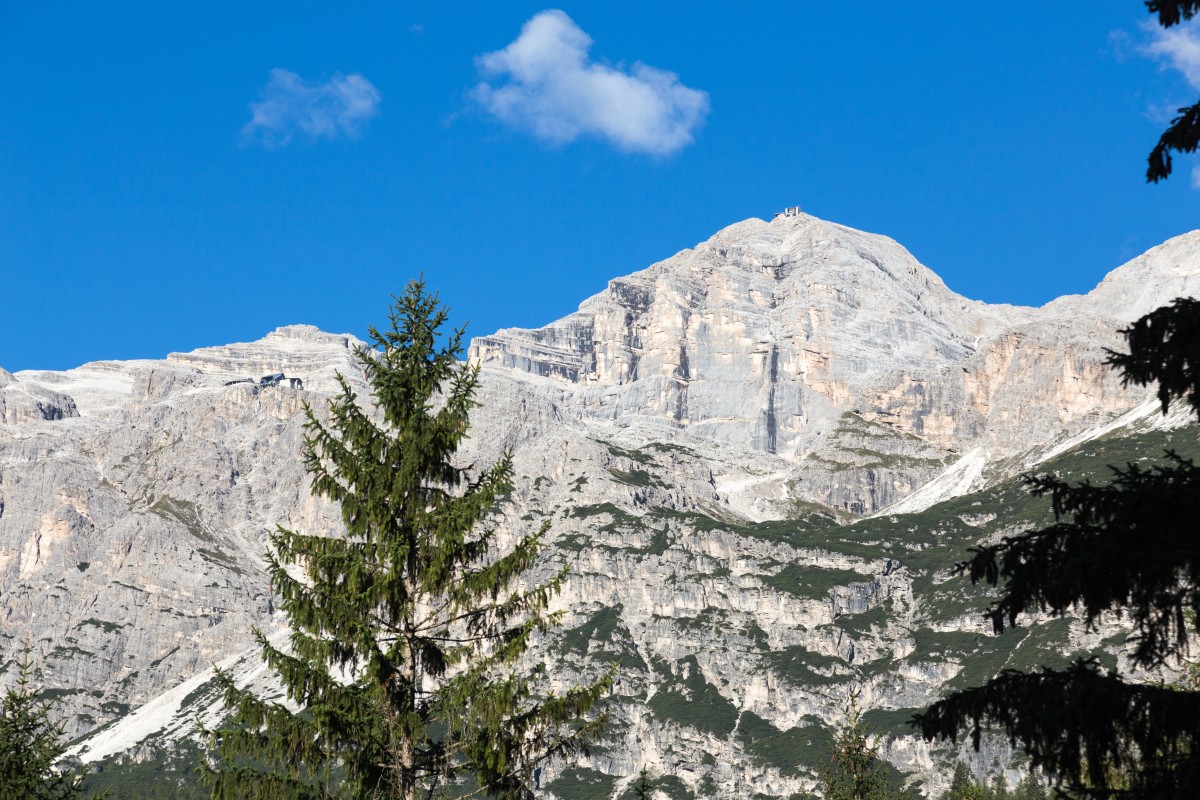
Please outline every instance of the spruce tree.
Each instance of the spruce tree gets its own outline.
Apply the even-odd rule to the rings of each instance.
[[[877,748],[869,741],[857,701],[857,694],[853,693],[848,700],[845,719],[836,732],[830,763],[819,775],[824,800],[888,800],[891,796],[887,777],[877,756]]]
[[[31,658],[27,648],[18,661],[19,672],[16,686],[7,689],[0,703],[0,798],[20,798],[24,800],[73,800],[82,796],[80,784],[83,777],[55,766],[65,751],[63,725],[51,719],[52,705],[33,687]]]
[[[256,631],[264,660],[285,687],[287,702],[274,702],[235,686],[228,674],[219,676],[233,720],[213,736],[219,760],[207,777],[215,798],[393,798],[399,800],[468,794],[500,798],[529,798],[535,765],[577,754],[598,733],[602,720],[595,709],[612,676],[556,694],[547,691],[544,669],[519,668],[533,636],[558,621],[546,608],[564,580],[565,569],[546,582],[527,586],[521,579],[541,550],[548,523],[498,553],[495,510],[513,486],[510,455],[478,472],[455,461],[467,431],[479,371],[461,362],[463,330],[456,330],[439,345],[448,310],[416,280],[394,301],[387,330],[370,329],[370,345],[357,355],[373,401],[364,407],[347,379],[339,374],[340,395],[329,404],[327,423],[307,406],[305,461],[314,494],[340,504],[345,537],[304,534],[280,528],[273,535],[268,560],[272,586],[291,625],[291,649],[276,648]]]
[[[1003,583],[1003,592],[985,613],[998,635],[1029,612],[1041,611],[1060,616],[1077,610],[1091,629],[1105,616],[1126,616],[1136,626],[1132,659],[1136,667],[1151,669],[1185,663],[1191,638],[1200,631],[1200,466],[1170,450],[1161,465],[1112,467],[1113,479],[1108,485],[1072,484],[1050,475],[1028,478],[1033,494],[1050,496],[1056,523],[978,549],[961,568],[976,582]],[[955,738],[968,730],[977,750],[985,725],[996,726],[1029,755],[1033,764],[1079,797],[1200,798],[1200,694],[1193,688],[1149,682],[1103,669],[1095,659],[1079,659],[1065,669],[1005,670],[981,687],[954,692],[915,718],[926,738]],[[1109,362],[1122,371],[1126,384],[1157,384],[1163,413],[1180,400],[1200,416],[1200,301],[1182,298],[1143,317],[1126,330],[1129,354],[1110,353]]]

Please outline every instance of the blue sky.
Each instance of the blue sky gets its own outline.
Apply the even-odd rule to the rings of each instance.
[[[383,318],[390,295],[421,272],[473,334],[552,321],[615,278],[658,261],[736,221],[797,204],[824,219],[895,237],[957,291],[978,300],[1032,304],[1091,288],[1107,271],[1161,241],[1198,226],[1192,161],[1179,158],[1173,179],[1155,187],[1143,183],[1144,159],[1174,106],[1193,103],[1200,90],[1200,34],[1190,28],[1168,38],[1150,28],[1139,0],[1063,3],[961,4],[952,17],[941,3],[774,4],[634,3],[201,3],[0,3],[0,367],[64,369],[94,359],[160,357],[171,351],[258,338],[278,325],[302,322],[356,334]]]

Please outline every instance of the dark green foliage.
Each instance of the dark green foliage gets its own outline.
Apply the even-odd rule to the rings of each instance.
[[[806,769],[819,769],[828,764],[834,743],[828,729],[816,722],[805,727],[795,727],[783,732],[751,711],[742,712],[738,725],[738,735],[746,752],[756,760],[778,769],[785,774],[798,774]]]
[[[669,488],[669,486],[657,478],[651,473],[645,470],[634,468],[627,471],[609,467],[609,473],[619,483],[637,487],[652,487]]]
[[[975,782],[967,766],[961,762],[957,762],[950,786],[945,793],[941,796],[941,800],[987,800],[987,790]]]
[[[1117,469],[1107,485],[1073,484],[1051,475],[1028,479],[1035,496],[1050,495],[1054,523],[973,551],[973,558],[961,567],[975,580],[1004,587],[985,614],[999,633],[1033,610],[1062,616],[1077,609],[1092,628],[1105,613],[1128,615],[1135,625],[1133,660],[1138,667],[1155,668],[1184,657],[1200,616],[1200,541],[1195,528],[1200,517],[1200,471],[1192,461],[1169,450],[1165,462],[1147,467],[1132,463]],[[1156,798],[1200,797],[1200,692],[1128,680],[1095,659],[1080,658],[1066,667],[1023,672],[1008,668],[982,686],[953,693],[916,718],[926,738],[954,738],[967,729],[977,749],[985,724],[996,725],[1031,757],[1032,764],[1080,796]],[[1164,414],[1174,400],[1182,400],[1200,414],[1200,374],[1196,332],[1200,330],[1200,302],[1180,300],[1139,320],[1127,330],[1131,353],[1110,355],[1110,362],[1122,368],[1127,383],[1158,383]]]
[[[340,375],[341,394],[329,404],[328,423],[307,407],[306,465],[315,494],[339,504],[346,530],[344,539],[277,529],[267,556],[272,587],[292,625],[291,648],[281,650],[256,633],[266,663],[278,676],[293,707],[238,689],[226,674],[217,676],[233,721],[213,736],[220,762],[207,776],[215,798],[423,798],[450,787],[479,787],[477,794],[507,799],[531,797],[534,766],[582,751],[603,722],[591,712],[613,677],[557,694],[544,691],[544,667],[526,674],[517,667],[533,636],[558,622],[545,609],[565,578],[565,569],[544,584],[525,585],[519,580],[539,554],[548,525],[520,539],[502,556],[494,550],[494,513],[513,486],[509,456],[479,473],[458,464],[454,456],[467,434],[478,372],[462,363],[461,329],[438,344],[448,312],[416,281],[395,301],[388,330],[369,329],[372,347],[357,354],[373,399],[373,409],[361,405],[350,383]]]
[[[695,800],[695,794],[689,790],[682,780],[674,775],[664,775],[655,780],[655,790],[666,796],[670,800]]]
[[[184,740],[177,743],[170,749],[162,749],[138,760],[108,759],[92,766],[92,771],[84,779],[83,788],[88,791],[105,790],[107,800],[206,800],[212,793],[201,784],[196,766],[202,759],[202,753],[194,743]]]
[[[764,661],[774,673],[794,686],[803,687],[842,682],[845,678],[838,672],[845,669],[846,665],[843,659],[814,652],[800,645],[794,645],[778,651],[770,651],[764,655]]]
[[[643,767],[640,771],[637,779],[630,789],[626,792],[625,796],[637,800],[651,800],[653,791],[655,787],[655,782],[650,779],[648,768]]]
[[[1156,182],[1170,176],[1172,169],[1171,152],[1194,153],[1200,145],[1200,102],[1192,106],[1178,109],[1178,113],[1153,149],[1148,159],[1147,181]],[[1145,0],[1145,4],[1151,13],[1157,15],[1159,24],[1164,27],[1170,27],[1192,18],[1200,9],[1200,0]]]
[[[778,572],[773,575],[765,576],[761,579],[766,586],[801,597],[813,599],[827,599],[831,590],[839,586],[845,586],[851,583],[870,581],[872,576],[849,570],[791,563],[786,565]]]
[[[584,767],[572,767],[549,783],[547,787],[561,800],[593,800],[610,797],[616,782],[616,778],[605,773]]]
[[[716,687],[706,681],[695,656],[689,656],[677,662],[678,675],[673,675],[665,664],[658,662],[655,667],[666,677],[647,705],[657,717],[708,732],[718,737],[727,737],[733,730],[737,722],[737,708],[719,692]]]
[[[852,694],[849,701],[845,720],[835,735],[829,764],[821,771],[819,778],[825,800],[886,800],[893,796],[886,773],[877,755],[877,750],[868,738],[857,703],[857,696]]]
[[[61,771],[55,763],[65,751],[63,723],[51,720],[52,708],[49,701],[32,687],[32,662],[26,649],[18,661],[19,675],[16,686],[6,690],[0,705],[0,798],[19,798],[23,800],[71,800],[82,796],[81,777],[68,770]]]
[[[623,606],[619,605],[608,607],[603,607],[595,612],[583,625],[567,631],[563,637],[563,651],[586,655],[591,642],[607,643],[612,641],[620,623]]]
[[[1011,792],[1010,796],[1011,800],[1047,800],[1048,795],[1045,787],[1032,776],[1027,776],[1020,781],[1015,789]]]
[[[1172,400],[1185,400],[1194,412],[1200,413],[1200,393],[1194,390],[1200,381],[1200,301],[1192,298],[1178,298],[1171,305],[1160,308],[1138,320],[1125,330],[1131,352],[1127,354],[1109,351],[1109,363],[1122,371],[1126,386],[1131,383],[1144,386],[1154,382],[1158,383],[1158,396],[1165,414]]]
[[[643,465],[647,465],[655,463],[653,456],[644,452],[627,450],[610,443],[605,443],[607,448],[611,455],[620,458],[625,458]]]
[[[994,775],[989,786],[976,782],[965,764],[958,761],[949,789],[940,796],[938,800],[1046,800],[1047,796],[1046,790],[1031,775],[1025,778],[1011,791],[1002,775]]]

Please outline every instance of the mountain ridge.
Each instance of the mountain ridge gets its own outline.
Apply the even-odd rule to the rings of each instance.
[[[755,779],[785,795],[811,785],[811,774],[755,755],[758,744],[739,733],[741,723],[783,737],[815,736],[836,718],[845,682],[856,681],[879,710],[915,708],[994,648],[959,594],[948,595],[949,541],[966,546],[1031,520],[1011,478],[1052,455],[1060,464],[1123,443],[1195,436],[1155,417],[1146,391],[1122,386],[1103,361],[1131,314],[1176,292],[1200,293],[1200,232],[1178,236],[1110,273],[1096,289],[1035,308],[983,304],[957,295],[895,241],[806,217],[737,224],[586,299],[575,313],[539,329],[506,329],[472,340],[468,357],[480,367],[479,401],[462,461],[484,465],[511,448],[518,478],[499,537],[502,544],[540,518],[554,519],[545,569],[573,568],[561,606],[568,614],[568,631],[545,645],[567,671],[587,672],[604,653],[620,652],[634,664],[620,696],[623,740],[587,766],[613,778],[616,793],[638,769],[638,748],[702,797],[704,780],[723,787]],[[28,370],[0,379],[0,641],[33,643],[43,681],[58,692],[72,734],[85,734],[158,697],[161,708],[184,708],[171,689],[251,647],[250,627],[281,631],[260,556],[274,524],[318,534],[339,531],[338,511],[310,497],[301,459],[303,402],[322,412],[340,371],[366,396],[352,336],[299,325],[282,327],[256,342],[221,345],[153,360],[94,362],[63,372]],[[939,755],[924,744],[896,735],[884,749],[895,765],[939,787]],[[1037,635],[1061,650],[1092,642],[1083,631],[1050,629]],[[685,701],[698,693],[716,703],[720,725],[693,719]],[[304,379],[303,388],[239,382],[279,372]],[[973,496],[1002,505],[970,511]],[[959,648],[939,661],[939,642]],[[703,764],[703,753],[731,763]]]

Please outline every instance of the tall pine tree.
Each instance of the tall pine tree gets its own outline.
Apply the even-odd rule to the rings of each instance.
[[[1040,610],[1060,616],[1078,610],[1090,627],[1106,615],[1126,615],[1136,627],[1132,657],[1135,666],[1149,669],[1180,664],[1188,655],[1190,641],[1200,630],[1200,466],[1169,450],[1164,464],[1147,467],[1136,464],[1113,468],[1113,480],[1106,485],[1072,484],[1050,475],[1028,479],[1034,494],[1050,495],[1056,523],[978,549],[963,567],[975,582],[1004,583],[1002,596],[985,612],[999,634],[1024,614]],[[1095,659],[1080,659],[1063,670],[1003,671],[983,686],[952,693],[915,718],[926,738],[953,738],[968,730],[977,749],[985,724],[996,726],[1031,756],[1032,764],[1082,797],[1200,798],[1200,691],[1141,680],[1102,669]],[[1163,412],[1179,400],[1200,416],[1200,301],[1183,298],[1138,320],[1126,332],[1131,353],[1109,355],[1128,383],[1157,385]]]
[[[448,312],[420,281],[410,283],[391,309],[388,330],[369,329],[371,346],[358,355],[374,404],[364,407],[344,376],[326,423],[307,407],[306,467],[313,479],[313,492],[340,505],[346,533],[342,538],[276,530],[268,558],[272,586],[292,626],[290,650],[275,648],[257,631],[263,657],[285,688],[288,703],[269,701],[220,676],[233,721],[213,735],[219,762],[208,776],[215,798],[393,798],[400,800],[472,794],[498,798],[529,798],[534,765],[576,754],[598,733],[602,720],[595,710],[612,676],[556,694],[546,691],[544,670],[519,668],[533,636],[558,621],[546,608],[564,579],[565,569],[545,583],[526,586],[520,578],[538,556],[548,524],[499,554],[495,543],[494,510],[512,488],[512,463],[507,454],[491,467],[476,473],[454,460],[467,431],[479,372],[461,362],[462,329],[438,343]]]

